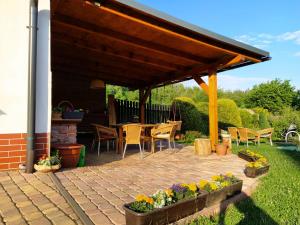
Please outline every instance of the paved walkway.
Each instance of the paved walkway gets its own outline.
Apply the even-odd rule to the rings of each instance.
[[[0,172],[0,224],[4,224],[19,225],[23,224],[42,225],[52,224],[63,225],[82,224],[77,216],[57,190],[50,177],[46,174],[39,173],[31,174],[25,174],[17,172]]]
[[[122,208],[123,204],[133,201],[135,196],[140,193],[147,194],[151,194],[160,189],[164,189],[170,187],[173,183],[186,182],[197,182],[201,179],[208,179],[213,175],[230,172],[244,180],[244,191],[255,183],[255,179],[246,178],[243,172],[245,161],[240,159],[235,155],[220,157],[216,155],[212,155],[208,157],[199,157],[194,155],[193,151],[193,147],[187,147],[176,152],[169,150],[158,152],[152,155],[147,155],[142,161],[138,154],[128,154],[124,160],[112,153],[103,153],[99,158],[95,155],[90,156],[88,160],[90,164],[94,164],[95,166],[62,171],[55,174],[64,186],[93,222],[100,225],[113,224],[118,225],[125,224],[124,212]]]
[[[207,157],[200,157],[193,154],[193,147],[187,147],[176,151],[167,150],[153,154],[146,154],[144,159],[140,159],[140,155],[129,150],[124,160],[114,153],[103,153],[98,159],[97,155],[90,154],[87,161],[91,165],[83,168],[64,170],[55,174],[65,188],[95,224],[104,225],[120,225],[125,224],[124,210],[122,208],[123,204],[133,201],[135,196],[140,193],[149,195],[160,189],[164,189],[170,187],[173,183],[188,182],[197,182],[201,179],[208,179],[213,175],[223,173],[230,172],[244,180],[244,184],[243,189],[245,190],[252,186],[257,180],[246,178],[243,172],[245,161],[239,159],[236,155],[232,155],[221,157],[214,155]],[[0,224],[10,224],[14,225],[23,224],[36,224],[40,225],[53,224],[63,225],[74,224],[82,224],[77,216],[60,193],[52,181],[49,175],[41,173],[29,174],[25,174],[17,172],[0,172]]]

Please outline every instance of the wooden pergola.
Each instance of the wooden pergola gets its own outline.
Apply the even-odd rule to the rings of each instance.
[[[209,96],[209,127],[212,146],[218,142],[217,87],[217,73],[227,70],[269,60],[269,53],[184,22],[129,0],[104,0],[99,1],[69,0],[51,0],[51,26],[52,72],[59,71],[65,73],[86,76],[92,79],[100,79],[108,83],[128,87],[132,89],[139,89],[140,95],[140,120],[144,122],[144,105],[152,89],[158,87],[187,80],[194,79]],[[208,76],[208,85],[203,81],[202,76]]]

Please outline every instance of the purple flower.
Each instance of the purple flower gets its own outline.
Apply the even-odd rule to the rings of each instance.
[[[179,184],[173,184],[171,188],[169,189],[171,189],[175,192],[186,192],[187,190],[187,188],[182,186]]]

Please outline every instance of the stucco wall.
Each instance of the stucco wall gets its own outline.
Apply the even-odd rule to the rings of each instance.
[[[28,43],[29,35],[27,26],[29,22],[29,0],[10,0],[8,1],[0,1],[0,24],[1,28],[0,45],[0,107],[0,134],[17,133],[26,133],[27,129],[27,96],[28,74]],[[37,99],[36,122],[36,133],[50,133],[51,101],[51,83],[50,60],[50,0],[39,0],[38,26],[37,67]]]
[[[7,1],[0,1],[0,25],[1,29],[0,44],[0,134],[17,133],[26,133],[27,115],[27,88],[28,66],[28,29],[25,27],[28,25],[29,17],[29,6],[28,1],[12,0]]]

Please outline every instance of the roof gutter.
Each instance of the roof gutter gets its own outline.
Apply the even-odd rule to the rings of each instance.
[[[37,38],[38,6],[38,0],[30,0],[29,27],[28,25],[29,33],[29,41],[28,46],[29,44],[28,67],[28,91],[27,126],[27,140],[26,163],[26,173],[33,173],[34,153],[34,149],[35,123],[36,101],[36,69],[37,47]]]

